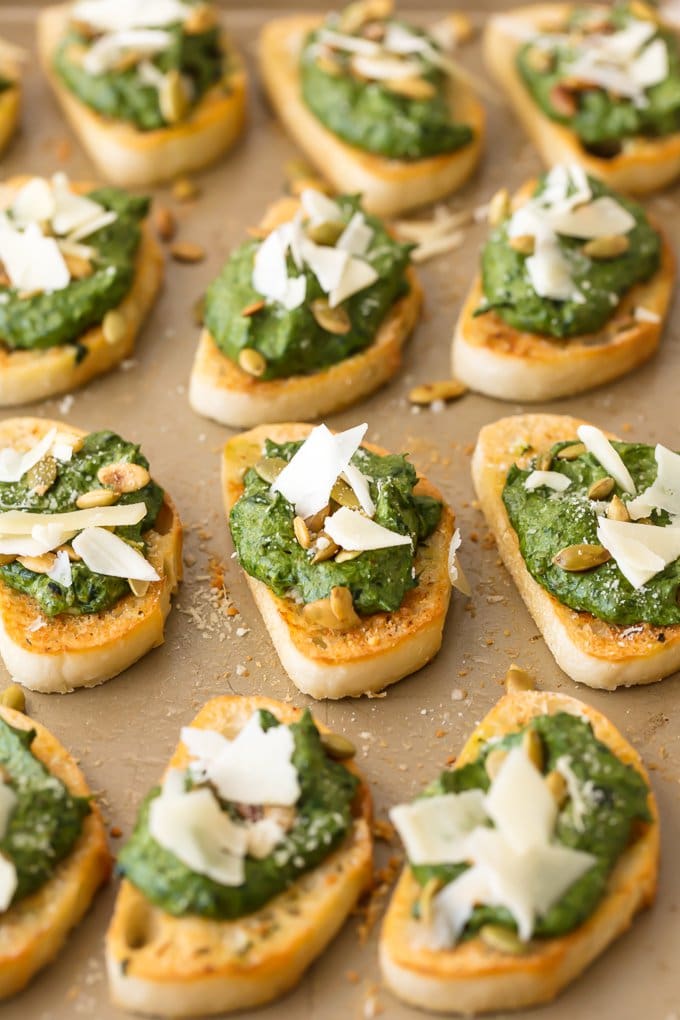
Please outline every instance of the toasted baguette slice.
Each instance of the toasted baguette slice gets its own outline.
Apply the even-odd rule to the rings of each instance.
[[[111,860],[99,807],[93,799],[91,813],[84,819],[82,831],[70,854],[58,864],[51,878],[36,892],[20,900],[0,916],[0,998],[5,998],[21,990],[37,972],[57,955],[70,931],[85,915],[98,888],[109,879]],[[31,750],[53,775],[62,781],[74,796],[91,796],[91,792],[75,760],[48,730],[22,713],[0,706],[0,714],[7,723],[18,729],[37,731]]]
[[[527,402],[545,401],[579,393],[601,385],[627,373],[651,358],[658,347],[670,305],[675,275],[675,261],[672,248],[663,232],[654,224],[662,240],[661,262],[658,270],[649,280],[636,284],[625,294],[602,330],[564,340],[516,329],[507,323],[493,310],[475,318],[474,313],[483,300],[481,275],[477,274],[463,306],[455,329],[452,350],[452,368],[454,376],[476,391],[499,399]],[[515,196],[514,205],[519,206],[531,196],[536,184],[535,180],[526,183]],[[635,316],[636,307],[653,314],[641,320]],[[647,321],[656,315],[659,321]]]
[[[382,386],[398,371],[401,363],[401,350],[416,323],[422,305],[423,293],[415,273],[408,268],[409,292],[391,307],[369,347],[329,367],[309,374],[262,381],[245,372],[234,362],[220,351],[208,329],[202,332],[191,375],[189,394],[190,404],[197,413],[233,427],[248,427],[265,422],[284,422],[296,417],[313,420],[352,405]],[[267,210],[260,227],[269,232],[293,217],[299,206],[296,200],[280,199]]]
[[[214,1014],[257,1006],[279,997],[299,982],[304,972],[338,932],[360,895],[370,884],[372,869],[371,806],[369,789],[362,779],[355,803],[354,824],[344,843],[317,867],[258,910],[235,921],[212,921],[197,916],[173,917],[152,904],[127,880],[122,881],[106,943],[106,961],[112,997],[116,1004],[136,1012],[170,1017]],[[301,717],[301,710],[266,697],[221,697],[209,701],[190,725],[215,730],[233,739],[256,710],[265,708],[287,725]],[[189,756],[181,743],[169,764],[169,768],[185,768]],[[321,733],[327,728],[316,722]],[[362,778],[351,763],[348,767]]]
[[[412,907],[422,890],[407,867],[399,880],[385,918],[380,940],[380,959],[384,981],[398,997],[415,1006],[432,1011],[470,1014],[523,1008],[551,1000],[619,936],[629,928],[636,913],[653,902],[656,890],[659,849],[658,809],[651,791],[647,803],[653,821],[639,826],[634,840],[623,852],[609,878],[605,896],[587,921],[565,936],[534,940],[523,955],[502,954],[486,945],[479,937],[472,938],[449,950],[434,950],[414,944]],[[526,725],[534,716],[564,712],[584,717],[592,724],[596,738],[650,782],[638,754],[604,715],[573,698],[550,692],[525,691],[504,696],[476,728],[456,761],[456,769],[476,759],[482,744]]]
[[[444,502],[442,514],[436,530],[417,552],[415,564],[419,585],[407,592],[399,609],[392,613],[381,612],[362,617],[359,625],[346,633],[311,625],[302,615],[302,607],[291,600],[277,596],[262,582],[246,574],[246,579],[284,669],[302,692],[316,698],[336,699],[376,692],[418,670],[435,656],[441,645],[443,628],[451,593],[448,565],[448,553],[454,529],[454,515]],[[264,425],[230,439],[225,445],[222,466],[223,497],[227,515],[243,491],[243,475],[262,455],[263,442],[268,438],[278,443],[305,439],[312,426],[288,423],[277,425]],[[425,479],[420,478],[417,491],[444,501],[441,493]],[[365,449],[384,455],[386,450],[364,442]]]
[[[668,185],[680,174],[680,132],[660,138],[637,137],[626,140],[619,155],[607,158],[595,156],[586,150],[578,137],[569,127],[552,120],[541,110],[522,80],[516,66],[517,53],[523,44],[523,31],[527,28],[539,31],[556,31],[563,25],[569,13],[569,4],[543,4],[516,8],[488,20],[484,36],[484,59],[488,69],[505,91],[514,110],[546,165],[550,167],[560,163],[577,162],[589,173],[604,180],[610,187],[632,194],[647,194]],[[598,5],[588,5],[597,11]],[[606,7],[599,5],[600,10],[607,11]]]
[[[107,118],[88,106],[65,86],[53,68],[53,57],[68,27],[71,2],[45,8],[38,16],[38,44],[40,60],[45,74],[70,124],[101,175],[116,185],[128,187],[143,187],[168,181],[180,175],[202,169],[216,160],[232,147],[243,131],[246,115],[246,75],[236,54],[229,48],[230,56],[237,68],[229,76],[230,91],[226,93],[220,83],[210,89],[194,108],[187,119],[178,124],[150,131],[140,131],[132,124]]]
[[[126,327],[125,331],[113,344],[105,339],[101,324],[94,325],[79,337],[78,343],[61,344],[42,350],[10,349],[0,343],[0,407],[11,407],[47,398],[80,387],[97,376],[109,371],[132,353],[137,335],[159,292],[163,278],[163,255],[147,221],[143,222],[139,247],[135,259],[135,272],[132,286],[117,308],[123,317]],[[26,175],[8,179],[7,185],[18,189],[30,179]],[[93,189],[96,185],[71,182],[75,191],[84,193]]]
[[[18,80],[13,85],[0,93],[0,154],[4,151],[13,137],[16,130],[20,112],[21,100],[21,87]]]
[[[459,188],[472,173],[480,158],[485,120],[484,110],[465,81],[457,79],[450,84],[451,114],[460,122],[470,124],[475,136],[468,144],[451,153],[410,161],[391,159],[362,150],[346,143],[326,128],[307,107],[301,95],[298,65],[299,55],[306,35],[320,24],[322,19],[317,16],[294,15],[269,21],[263,28],[259,42],[259,68],[267,94],[283,125],[308,158],[338,192],[361,193],[363,206],[368,212],[384,216],[391,216],[440,198]]]
[[[536,414],[504,418],[483,428],[480,432],[472,462],[473,479],[478,498],[502,559],[559,666],[574,680],[590,687],[611,690],[617,687],[656,682],[680,668],[680,625],[661,628],[646,624],[625,627],[609,624],[586,612],[577,612],[564,605],[534,580],[527,569],[521,554],[517,536],[509,521],[502,499],[502,493],[508,469],[514,461],[521,464],[525,461],[515,453],[529,444],[535,450],[549,449],[556,442],[576,438],[576,430],[584,421],[566,416]]]
[[[64,614],[51,619],[43,617],[35,600],[0,581],[0,654],[11,676],[30,689],[46,693],[65,693],[80,687],[95,686],[117,675],[163,641],[164,622],[170,610],[171,597],[177,589],[182,573],[182,526],[174,506],[167,494],[153,529],[145,535],[148,546],[147,557],[161,577],[160,581],[151,583],[144,597],[135,597],[131,592],[106,612],[76,616]],[[11,445],[19,449],[32,446],[53,427],[79,435],[87,434],[72,426],[46,419],[14,418],[0,422],[0,448]]]

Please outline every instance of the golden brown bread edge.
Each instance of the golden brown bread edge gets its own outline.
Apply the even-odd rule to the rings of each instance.
[[[60,950],[70,931],[85,915],[97,890],[109,877],[112,863],[99,807],[93,799],[91,813],[84,819],[81,833],[70,853],[57,865],[51,878],[36,892],[20,900],[0,916],[0,998],[5,998],[23,989],[36,972],[51,962]],[[49,731],[39,723],[25,715],[8,708],[0,707],[0,716],[16,729],[37,731],[31,750],[53,775],[60,779],[74,796],[91,797],[91,792],[82,773],[73,758]]]
[[[353,830],[346,840],[322,864],[297,880],[290,888],[253,913],[234,921],[214,921],[195,916],[174,917],[153,906],[127,879],[122,882],[106,942],[106,959],[112,998],[116,1004],[139,1013],[172,1016],[205,1015],[249,1008],[274,1000],[298,983],[304,972],[337,933],[362,892],[370,885],[372,868],[371,803],[368,786],[351,762],[348,766],[362,781],[355,801]],[[266,708],[287,724],[300,718],[302,710],[265,697],[223,696],[206,703],[191,726],[214,729],[232,739],[255,711]],[[167,768],[184,768],[189,756],[180,743]],[[327,729],[316,720],[319,731]]]
[[[513,19],[539,30],[554,30],[561,26],[573,5],[557,4],[539,4],[514,8],[488,20],[484,34],[484,60],[487,68],[505,92],[513,109],[546,165],[551,166],[564,162],[577,162],[588,172],[603,180],[611,187],[632,194],[647,194],[665,187],[680,175],[680,132],[657,139],[638,136],[625,141],[621,154],[606,159],[589,154],[571,128],[552,120],[542,111],[525,86],[516,68],[516,54],[524,40],[508,29],[508,20]],[[595,9],[608,10],[603,5],[589,5]]]
[[[268,422],[284,422],[296,417],[313,420],[351,405],[378,389],[397,373],[401,364],[401,350],[417,322],[423,302],[423,292],[415,272],[410,268],[406,271],[410,290],[392,306],[381,324],[372,343],[366,348],[334,365],[311,373],[264,381],[246,373],[220,350],[207,329],[202,331],[191,374],[189,400],[195,412],[229,426],[245,428]],[[293,217],[299,206],[299,200],[284,198],[274,203],[265,213],[259,228],[268,233]]]
[[[36,630],[30,627],[42,616],[35,600],[0,581],[0,654],[10,675],[26,687],[44,693],[67,693],[79,687],[97,685],[117,675],[163,641],[164,623],[170,609],[171,599],[182,576],[182,525],[167,493],[153,528],[144,535],[148,545],[147,557],[162,579],[150,584],[145,596],[126,595],[113,607],[105,612],[75,616],[64,614],[48,620]],[[87,433],[66,423],[36,418],[13,418],[0,422],[0,448],[9,445],[28,448],[54,427],[61,431],[81,436]]]
[[[477,936],[449,950],[433,950],[414,945],[411,937],[414,925],[411,910],[421,890],[407,866],[399,880],[385,918],[380,940],[380,959],[384,981],[397,996],[410,1004],[430,1011],[471,1014],[523,1008],[550,1001],[631,925],[634,915],[654,901],[657,880],[659,847],[658,809],[652,792],[647,799],[652,822],[639,825],[634,840],[620,857],[609,878],[604,897],[586,922],[564,936],[534,940],[523,955],[502,954],[488,946]],[[638,754],[605,716],[577,700],[561,694],[538,691],[528,691],[505,695],[475,729],[456,761],[456,769],[475,759],[483,743],[519,728],[538,715],[566,712],[584,717],[592,724],[595,736],[609,747],[619,758],[637,770],[649,785],[649,779]]]
[[[241,62],[229,43],[225,43],[235,68],[229,75],[230,92],[225,93],[221,84],[212,87],[199,101],[185,120],[178,124],[150,131],[140,131],[129,123],[106,118],[87,106],[62,83],[52,66],[53,56],[68,27],[71,2],[45,8],[38,16],[38,51],[43,70],[68,121],[102,176],[119,186],[140,187],[166,182],[181,175],[202,169],[218,159],[235,144],[245,127],[247,78]]]
[[[469,124],[474,132],[472,141],[454,152],[410,161],[391,159],[367,152],[344,142],[326,128],[307,107],[301,97],[298,64],[299,52],[306,35],[322,23],[318,16],[300,14],[271,20],[263,28],[259,38],[258,53],[260,74],[268,97],[283,126],[309,159],[338,192],[361,193],[364,207],[368,212],[383,216],[392,216],[443,197],[460,187],[472,173],[480,159],[485,125],[485,113],[468,84],[459,79],[450,82],[450,101],[452,114],[459,122]]]
[[[622,298],[608,321],[600,331],[563,340],[514,328],[493,310],[475,318],[474,313],[483,300],[481,276],[477,274],[463,306],[455,329],[452,350],[452,369],[454,376],[474,390],[499,399],[532,402],[551,400],[589,390],[628,373],[652,357],[659,345],[671,301],[675,275],[675,260],[671,246],[663,231],[653,223],[662,240],[660,266],[650,279],[634,285]],[[513,205],[516,209],[530,196],[537,182],[533,180],[524,184],[515,197]],[[639,306],[659,317],[657,322],[635,319],[635,310]]]
[[[17,128],[20,113],[22,92],[20,79],[13,69],[10,73],[14,83],[0,93],[0,154],[5,151],[13,137]],[[0,68],[4,72],[9,69]]]
[[[534,452],[550,448],[554,443],[577,438],[577,428],[584,423],[581,419],[550,414],[530,414],[503,418],[481,429],[472,460],[472,473],[475,490],[488,525],[496,541],[499,553],[543,637],[561,669],[574,680],[590,687],[611,690],[617,687],[656,682],[680,668],[680,626],[658,627],[643,623],[634,627],[609,624],[586,612],[577,612],[564,605],[535,581],[527,569],[520,551],[518,538],[510,522],[502,500],[502,493],[507,473],[513,462],[525,467]],[[532,448],[523,454],[517,452],[528,447]]]
[[[424,478],[420,478],[416,491],[441,500],[443,504],[441,519],[433,535],[418,547],[415,563],[419,585],[407,592],[399,609],[391,613],[381,612],[362,617],[359,625],[352,630],[340,633],[313,625],[303,618],[302,607],[289,599],[278,597],[262,582],[246,574],[246,579],[284,669],[299,689],[315,698],[335,699],[377,692],[418,670],[433,658],[439,650],[451,592],[448,570],[448,552],[454,529],[454,515],[437,489]],[[312,427],[301,422],[261,426],[232,438],[225,444],[222,466],[223,499],[227,516],[243,490],[243,474],[261,455],[266,437],[278,443],[305,439]],[[364,442],[363,448],[384,455],[386,450]]]

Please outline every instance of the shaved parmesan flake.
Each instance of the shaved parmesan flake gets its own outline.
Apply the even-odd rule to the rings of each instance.
[[[450,542],[448,554],[448,572],[451,585],[469,598],[472,594],[472,590],[470,585],[457,558],[457,551],[462,543],[462,539],[459,529],[455,529]]]
[[[374,231],[366,222],[364,215],[360,212],[355,212],[336,243],[336,248],[355,256],[363,256],[367,251],[373,237]]]
[[[103,215],[116,218],[116,214],[106,210],[102,205],[87,197],[74,192],[66,175],[62,173],[58,173],[52,176],[51,185],[55,202],[55,208],[52,219],[52,227],[57,235],[66,235],[76,231]],[[73,236],[70,240],[78,240]]]
[[[70,588],[72,585],[72,572],[69,557],[66,551],[58,551],[56,555],[55,565],[47,574],[48,577],[64,588]]]
[[[350,257],[346,264],[343,274],[338,284],[329,292],[329,307],[335,307],[348,298],[370,286],[378,280],[379,274],[369,263],[355,257]]]
[[[30,536],[36,527],[55,525],[62,532],[79,530],[90,527],[114,527],[138,524],[146,514],[146,506],[144,502],[130,504],[125,504],[118,506],[98,507],[89,509],[47,514],[16,510],[11,510],[0,514],[0,536],[6,537],[11,535]]]
[[[54,213],[56,204],[52,189],[47,181],[42,178],[36,177],[28,181],[18,192],[11,207],[12,219],[19,226],[26,226],[29,222],[50,221]]]
[[[181,739],[194,759],[190,765],[191,776],[198,781],[209,781],[214,785],[223,800],[243,804],[293,806],[300,797],[300,788],[297,771],[292,762],[294,740],[290,729],[286,725],[273,726],[266,731],[262,729],[259,713],[255,712],[234,739],[230,740],[218,733],[190,727],[182,728]]]
[[[578,292],[571,278],[571,268],[568,260],[555,241],[538,241],[534,254],[525,259],[525,267],[532,286],[537,295],[556,300],[566,301],[572,299]]]
[[[324,521],[324,531],[335,543],[343,549],[351,551],[367,551],[404,545],[413,546],[410,536],[391,531],[360,513],[347,507],[342,507]]]
[[[680,527],[661,527],[631,522],[614,521],[600,516],[598,520],[597,536],[601,544],[610,552],[621,572],[635,589],[641,588],[668,565],[680,557]]]
[[[56,240],[52,237],[45,237],[36,223],[29,223],[24,231],[17,231],[5,216],[0,221],[0,257],[12,286],[19,290],[28,292],[61,290],[69,284],[71,277]]]
[[[328,294],[338,288],[341,282],[350,257],[349,253],[338,248],[325,245],[318,245],[308,239],[304,239],[301,246],[301,252],[304,260],[316,277],[323,291]]]
[[[28,452],[22,453],[12,448],[3,448],[0,452],[0,483],[14,483],[20,481],[24,474],[39,462],[50,450],[57,434],[56,428],[51,428]]]
[[[624,491],[632,495],[636,495],[636,488],[631,475],[620,456],[600,429],[590,425],[581,425],[577,430],[577,435],[586,448],[607,472]]]
[[[524,485],[525,489],[529,491],[533,491],[540,487],[544,486],[559,492],[565,491],[571,484],[571,480],[565,475],[559,472],[549,471],[533,470],[526,479]]]
[[[626,234],[635,227],[635,218],[618,202],[610,196],[602,196],[586,204],[574,208],[553,213],[550,217],[550,223],[557,233],[567,236],[585,239],[597,238],[610,235]]]
[[[98,38],[86,51],[83,57],[82,66],[87,73],[95,76],[103,74],[115,67],[124,54],[133,53],[141,59],[163,52],[170,47],[173,38],[171,34],[160,29],[136,28],[103,35]]]
[[[113,210],[102,210],[99,214],[86,222],[73,231],[69,236],[68,241],[74,244],[100,230],[116,221],[117,215]]]
[[[534,847],[547,844],[553,832],[558,810],[557,803],[547,786],[542,775],[531,761],[523,748],[517,747],[510,750],[485,799],[484,804],[486,812],[495,824],[497,830],[515,853],[522,854]]]
[[[657,30],[653,21],[633,19],[622,29],[609,33],[592,33],[578,40],[574,59],[567,64],[568,76],[577,78],[640,104],[646,103],[645,90],[668,78],[669,68],[668,48],[662,38],[652,39]]]
[[[192,11],[192,6],[177,0],[82,0],[73,5],[70,15],[73,20],[85,23],[100,31],[107,32],[146,27],[159,27],[184,22]]]
[[[411,60],[400,59],[396,56],[382,55],[368,55],[356,54],[351,61],[353,72],[369,80],[395,80],[420,76],[422,70],[420,62]]]
[[[634,317],[637,321],[651,323],[661,323],[661,316],[657,313],[642,306],[636,306],[634,310]]]
[[[332,487],[338,478],[346,469],[364,437],[368,426],[364,424],[333,436],[325,425],[315,427],[297,452],[272,485],[272,491],[278,491],[294,506],[297,514],[304,518],[311,516],[327,505]]]
[[[248,845],[248,854],[257,859],[265,859],[283,839],[285,835],[285,830],[276,820],[269,818],[262,818],[247,825]]]
[[[17,887],[18,881],[16,869],[14,864],[5,854],[0,854],[0,913],[8,909]],[[17,802],[17,796],[11,787],[6,782],[0,782],[0,840],[6,835],[10,819]]]
[[[369,517],[373,517],[376,508],[370,492],[368,481],[359,469],[350,463],[341,476],[351,487],[358,499],[362,509]]]
[[[300,199],[302,209],[313,225],[331,221],[338,221],[342,219],[342,213],[339,205],[318,189],[306,188],[301,192]]]
[[[142,581],[159,581],[160,577],[154,568],[144,556],[117,535],[100,527],[89,527],[82,531],[73,541],[73,548],[92,572],[104,575]]]
[[[630,517],[634,520],[644,517],[648,517],[653,510],[664,510],[673,516],[680,516],[680,455],[659,444],[655,449],[655,457],[657,465],[657,475],[653,483],[636,498],[630,501],[627,506]]]
[[[402,840],[410,863],[416,865],[430,865],[459,862],[466,858],[466,840],[473,829],[486,823],[486,813],[484,809],[484,792],[478,789],[472,789],[461,793],[422,797],[409,804],[398,805],[389,811],[389,815]]]
[[[348,52],[367,55],[378,55],[381,51],[381,46],[377,43],[361,37],[349,35],[323,28],[319,33],[319,41],[333,48]]]
[[[252,283],[255,290],[266,298],[280,303],[290,311],[303,303],[306,293],[306,280],[304,276],[293,278],[288,277],[286,258],[286,244],[280,229],[269,234],[258,248],[254,260]]]

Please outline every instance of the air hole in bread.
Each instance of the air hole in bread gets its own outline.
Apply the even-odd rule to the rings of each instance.
[[[152,916],[147,903],[137,903],[129,912],[125,922],[124,939],[130,949],[137,950],[144,948],[152,939]]]

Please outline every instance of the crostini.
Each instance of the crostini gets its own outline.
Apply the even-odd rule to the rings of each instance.
[[[547,166],[564,161],[574,161],[610,186],[632,194],[645,194],[666,186],[680,174],[680,49],[677,36],[651,4],[638,1],[607,6],[584,4],[541,4],[517,8],[488,19],[483,45],[487,67],[505,91],[515,111]]]
[[[163,641],[164,622],[181,575],[182,527],[170,498],[150,476],[148,463],[138,447],[110,431],[86,433],[62,422],[31,418],[15,418],[0,422],[0,655],[12,677],[31,689],[47,693],[97,685],[113,677]]]
[[[282,424],[264,425],[228,440],[224,449],[222,472],[224,502],[238,559],[285,671],[301,691],[316,698],[339,698],[377,692],[426,665],[439,651],[452,583],[465,587],[455,556],[461,538],[454,530],[454,517],[437,489],[414,471],[407,459],[362,442],[368,426],[362,425],[334,435],[324,425]]]
[[[404,842],[409,862],[398,883],[385,918],[380,941],[380,958],[385,983],[398,997],[415,1006],[437,1012],[473,1014],[522,1008],[550,1001],[630,925],[635,914],[654,901],[660,841],[657,806],[639,755],[603,715],[577,700],[563,695],[529,690],[505,695],[477,727],[451,770],[444,771],[413,803],[395,807],[390,815]]]
[[[468,79],[434,35],[394,18],[391,0],[363,0],[323,19],[313,15],[295,15],[269,21],[262,31],[259,46],[260,71],[268,97],[286,129],[316,167],[338,192],[361,194],[366,211],[388,217],[447,195],[462,185],[480,160],[485,120],[484,111],[473,92]]]
[[[675,524],[680,514],[680,457],[665,447],[618,441],[591,425],[570,417],[537,414],[505,418],[481,429],[471,465],[476,493],[500,554],[557,663],[573,679],[591,687],[608,689],[658,681],[680,667],[680,529]]]
[[[0,764],[2,768],[0,840],[0,999],[19,992],[41,968],[56,956],[69,933],[87,912],[97,890],[110,876],[111,861],[100,811],[75,760],[46,728],[19,711],[0,706]]]
[[[194,411],[231,426],[243,427],[304,417],[312,420],[345,407],[377,389],[396,373],[401,361],[401,349],[417,320],[423,294],[409,262],[409,247],[394,240],[378,219],[364,215],[357,198],[343,197],[332,200],[315,189],[303,190],[300,201],[283,198],[267,211],[259,232],[262,236],[239,246],[207,293],[204,305],[204,327],[191,376],[189,399]]]
[[[102,188],[71,182],[61,173],[48,180],[38,177],[15,177],[0,186],[0,407],[16,406],[68,391],[111,369],[132,353],[137,333],[152,306],[163,279],[163,257],[147,223],[149,201],[112,187]]]
[[[296,984],[306,969],[334,937],[372,878],[371,800],[367,784],[348,759],[355,752],[349,740],[318,725],[309,713],[263,697],[221,697],[207,703],[190,726],[182,729],[181,740],[162,782],[144,801],[133,835],[117,859],[124,877],[106,942],[106,960],[113,1002],[138,1013],[167,1016],[205,1015],[245,1009],[276,999]]]
[[[240,57],[221,29],[216,5],[193,0],[154,0],[138,3],[133,0],[80,0],[47,8],[38,15],[38,39],[41,64],[64,113],[101,175],[116,184],[129,187],[142,187],[167,181],[210,164],[231,148],[243,131],[246,113],[246,76]]]
[[[623,375],[649,359],[657,349],[670,304],[675,272],[674,259],[668,240],[638,204],[611,191],[605,184],[587,175],[577,164],[558,165],[537,181],[529,181],[512,200],[504,188],[493,197],[488,210],[493,229],[481,255],[481,269],[463,305],[453,338],[452,361],[454,376],[478,392],[513,401],[543,401],[579,393]]]
[[[19,119],[21,103],[21,66],[27,55],[22,49],[0,38],[0,154],[5,150],[15,133]]]

